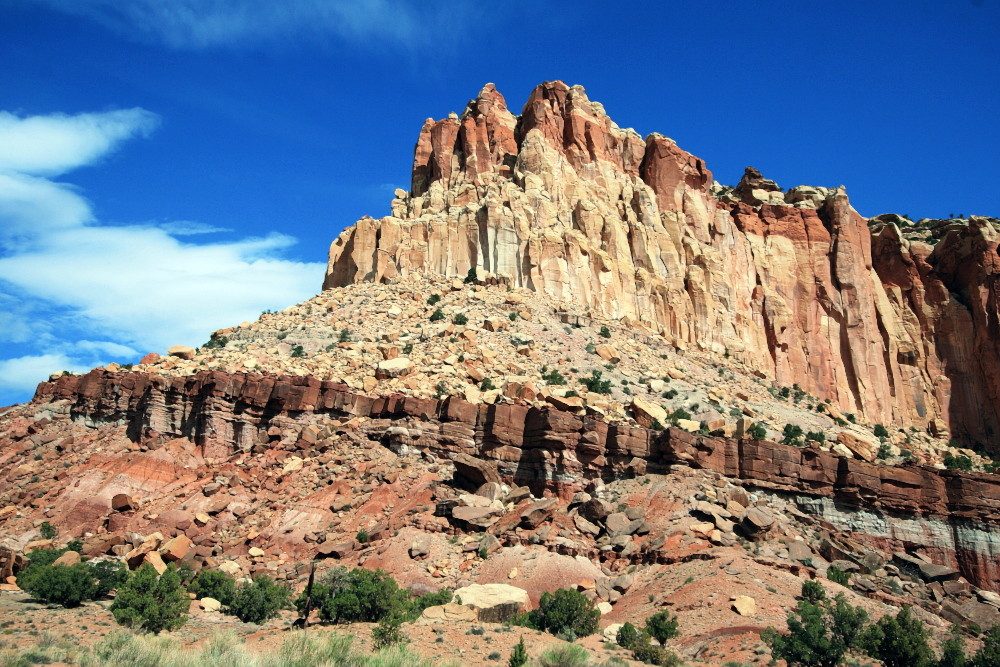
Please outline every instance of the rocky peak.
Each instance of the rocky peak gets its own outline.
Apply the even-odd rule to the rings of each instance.
[[[583,88],[552,80],[535,87],[517,117],[494,86],[487,84],[460,116],[425,121],[416,144],[411,192],[397,191],[391,215],[378,220],[366,218],[344,231],[331,245],[325,289],[363,281],[394,283],[415,275],[464,277],[472,267],[484,279],[537,292],[552,300],[576,303],[590,315],[650,330],[678,348],[732,355],[778,385],[797,385],[843,410],[877,423],[898,423],[921,428],[940,422],[957,434],[985,443],[1000,430],[1000,347],[989,332],[990,288],[982,289],[993,274],[995,226],[954,219],[928,230],[913,224],[902,237],[880,233],[852,208],[844,188],[801,186],[785,191],[750,166],[735,189],[718,188],[704,162],[660,133],[642,137],[615,124],[601,105],[590,100]],[[960,400],[953,400],[951,377],[961,383]],[[966,304],[979,304],[969,317]]]

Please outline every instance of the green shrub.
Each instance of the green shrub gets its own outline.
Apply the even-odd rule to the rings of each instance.
[[[529,658],[523,638],[521,635],[519,642],[514,648],[508,662],[508,667],[523,667],[528,662]]]
[[[440,302],[441,298],[440,294],[435,293],[430,296],[427,300],[427,304],[433,306]]]
[[[602,371],[596,369],[591,371],[591,377],[587,378],[581,378],[581,383],[586,387],[589,392],[594,393],[607,395],[611,393],[611,380],[602,380]]]
[[[889,445],[885,443],[882,443],[877,451],[876,458],[881,460],[888,459],[891,455],[891,450]]]
[[[764,440],[767,436],[767,432],[765,427],[759,423],[754,422],[747,430],[747,434],[751,440],[758,441]]]
[[[971,667],[992,667],[1000,664],[1000,625],[995,625],[982,639],[983,644],[980,650],[971,661]]]
[[[401,589],[393,578],[381,570],[335,568],[327,573],[320,584],[313,587],[313,600],[322,620],[338,622],[378,622],[391,615],[401,615],[405,613],[410,596],[409,591]]]
[[[223,348],[227,345],[229,341],[228,337],[223,336],[218,338],[212,338],[201,347],[204,349],[219,349]]]
[[[356,541],[363,544],[368,542],[370,538],[368,531],[362,528],[357,532],[355,537]]]
[[[40,565],[28,576],[19,577],[19,585],[34,597],[50,603],[60,604],[65,607],[77,607],[84,601],[95,598],[94,578],[90,567],[85,563],[78,563],[72,566],[56,565]]]
[[[480,391],[489,391],[497,389],[497,388],[491,380],[490,378],[484,378],[480,386]]]
[[[782,444],[800,446],[803,434],[803,430],[800,426],[792,424],[786,424],[783,429],[783,433]]]
[[[372,631],[372,639],[373,645],[376,650],[380,650],[391,646],[408,643],[409,639],[400,629],[401,621],[398,617],[386,617]]]
[[[824,432],[820,431],[810,431],[805,434],[805,440],[817,442],[821,444],[825,443],[826,437]]]
[[[302,345],[296,345],[291,348],[290,356],[294,358],[301,358],[306,356]]]
[[[857,646],[867,618],[867,612],[860,608],[851,607],[841,594],[832,601],[826,600],[816,603],[805,599],[799,600],[796,609],[788,614],[787,620],[788,634],[781,634],[770,626],[761,634],[761,638],[771,648],[773,659],[784,659],[788,665],[831,667],[838,665],[847,651]]]
[[[189,592],[194,593],[198,599],[208,597],[218,600],[222,605],[228,607],[232,602],[236,587],[235,580],[223,572],[215,570],[208,570],[200,572],[188,588]]]
[[[338,342],[342,343],[351,342],[352,338],[350,330],[345,328],[340,331]]]
[[[895,617],[887,615],[865,630],[861,639],[861,644],[866,653],[882,661],[884,667],[930,667],[933,663],[933,654],[928,643],[929,634],[923,623],[912,615],[909,607],[903,607]]]
[[[117,622],[124,626],[157,634],[163,630],[174,630],[184,624],[190,601],[175,568],[171,564],[161,576],[149,563],[145,563],[120,586],[111,610]]]
[[[260,624],[277,616],[282,609],[287,609],[291,607],[291,598],[290,591],[285,587],[276,583],[269,577],[265,575],[259,575],[250,583],[237,585],[232,597],[229,607],[229,612],[238,617],[241,621],[251,623]]]
[[[443,320],[445,316],[443,312],[439,307],[430,315],[429,320],[432,322]]]
[[[679,635],[677,616],[672,616],[666,611],[662,611],[647,618],[645,630],[648,634],[662,645],[668,640]]]
[[[974,466],[970,457],[965,455],[953,456],[950,454],[946,454],[943,461],[946,468],[952,470],[966,471],[967,472],[971,471]]]
[[[969,667],[973,664],[965,654],[965,645],[959,629],[950,638],[943,643],[942,648],[942,655],[935,667]]]
[[[121,561],[108,561],[88,562],[87,565],[90,569],[94,581],[93,598],[98,599],[107,596],[113,590],[119,589],[128,580],[128,570]]]
[[[830,566],[827,571],[827,578],[832,581],[846,587],[849,586],[850,574],[834,566]]]
[[[669,415],[669,418],[675,425],[678,420],[683,419],[690,420],[692,416],[688,411],[682,408],[678,408]]]
[[[806,600],[814,603],[822,601],[826,599],[826,592],[822,585],[818,581],[812,580],[803,581],[801,592],[801,597]]]
[[[565,385],[568,383],[564,377],[558,370],[554,369],[543,375],[540,377],[549,385]]]
[[[460,325],[460,326],[468,324],[468,318],[464,313],[459,313],[454,316],[452,322],[456,325]]]
[[[873,433],[877,438],[881,439],[885,439],[889,437],[889,433],[883,424],[876,424],[873,429]]]
[[[645,641],[637,628],[629,622],[625,622],[616,634],[616,643],[623,648],[631,650],[632,649]]]
[[[599,332],[599,335],[604,338],[608,339],[611,337],[611,333],[608,327],[606,326],[602,326]]]
[[[475,283],[478,281],[477,272],[476,268],[472,267],[474,268],[470,268],[464,280],[465,284]]]
[[[600,613],[581,592],[571,589],[559,589],[552,593],[543,593],[540,599],[538,608],[530,613],[534,627],[558,635],[571,633],[577,637],[587,636],[597,631]]]
[[[57,529],[53,525],[46,521],[41,524],[39,528],[39,532],[42,538],[46,540],[51,540],[55,538],[57,533]]]

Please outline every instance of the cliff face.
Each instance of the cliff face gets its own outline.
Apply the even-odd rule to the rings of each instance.
[[[718,187],[704,163],[658,133],[643,139],[632,130],[619,128],[582,88],[549,81],[533,90],[519,117],[510,112],[502,95],[488,84],[460,115],[425,123],[416,144],[411,192],[397,191],[390,216],[377,220],[365,217],[332,242],[325,288],[361,281],[393,282],[417,272],[463,277],[469,271],[588,306],[594,314],[655,331],[680,348],[697,347],[731,354],[781,385],[796,385],[872,422],[942,428],[995,449],[993,438],[1000,430],[1000,369],[997,346],[997,233],[990,221],[978,218],[949,232],[937,246],[908,241],[893,223],[870,224],[852,208],[844,190],[801,186],[785,192],[750,168],[736,189]]]
[[[1000,544],[997,539],[1000,516],[1000,478],[994,475],[968,474],[915,466],[879,466],[818,451],[766,442],[697,436],[678,429],[656,431],[605,422],[557,410],[517,405],[474,405],[454,396],[442,401],[400,396],[370,397],[313,377],[272,376],[204,371],[193,376],[173,377],[95,370],[84,376],[66,377],[40,385],[33,404],[42,412],[55,406],[76,423],[121,427],[134,443],[158,452],[184,441],[170,456],[157,458],[158,466],[180,466],[186,456],[227,470],[242,455],[275,446],[272,437],[277,432],[298,432],[303,456],[314,456],[302,419],[314,425],[314,434],[325,421],[342,425],[344,417],[356,421],[359,441],[379,441],[399,453],[418,452],[454,462],[459,471],[477,483],[501,480],[568,497],[590,480],[609,480],[651,473],[667,473],[677,465],[705,469],[745,481],[748,486],[794,494],[798,503],[860,539],[878,542],[882,550],[920,550],[937,562],[950,564],[976,585],[996,591],[1000,585]],[[104,474],[92,469],[54,502],[55,512],[80,531],[105,519],[118,476],[136,473],[117,468]],[[172,482],[180,473],[146,468],[138,476]],[[31,473],[18,467],[11,475]]]

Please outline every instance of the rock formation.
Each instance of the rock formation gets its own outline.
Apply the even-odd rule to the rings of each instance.
[[[996,449],[994,437],[1000,432],[1000,364],[995,275],[998,265],[996,220],[978,218],[950,230],[936,246],[906,239],[894,221],[869,223],[852,208],[844,190],[802,186],[785,191],[750,167],[736,189],[718,186],[703,162],[658,133],[643,139],[631,129],[620,129],[581,87],[553,81],[533,90],[519,117],[510,112],[502,95],[490,84],[457,116],[424,122],[415,149],[411,190],[396,192],[390,217],[362,219],[332,242],[325,287],[361,281],[393,282],[418,272],[463,277],[468,271],[587,306],[593,314],[653,328],[680,349],[695,347],[733,355],[782,385],[795,385],[873,423],[948,427],[954,435]]]
[[[78,423],[122,425],[134,440],[158,446],[181,437],[190,441],[204,458],[222,463],[241,451],[264,450],[276,430],[295,431],[302,415],[365,418],[361,431],[397,452],[424,452],[456,463],[457,474],[467,477],[473,486],[502,481],[568,497],[590,481],[669,472],[678,465],[714,471],[757,487],[801,496],[800,504],[845,530],[901,548],[920,548],[984,588],[1000,591],[1000,476],[983,474],[966,474],[917,466],[880,466],[819,451],[766,442],[697,436],[675,428],[656,431],[605,422],[559,410],[515,405],[475,405],[453,396],[441,401],[400,396],[370,397],[316,378],[204,372],[184,378],[96,370],[83,376],[68,376],[39,386],[35,403],[56,405]],[[91,493],[73,495],[76,505],[63,505],[60,511],[85,524],[102,518],[115,499]],[[322,423],[310,427],[317,433]]]

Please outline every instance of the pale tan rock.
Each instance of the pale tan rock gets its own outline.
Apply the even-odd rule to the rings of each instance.
[[[747,617],[754,617],[757,612],[757,608],[755,599],[749,596],[743,595],[738,595],[732,598],[732,609],[742,616]]]
[[[473,607],[462,604],[453,603],[442,605],[433,606],[426,608],[416,622],[419,625],[461,622],[475,622],[478,617],[477,610]]]
[[[145,554],[143,558],[143,564],[150,564],[158,574],[162,574],[167,570],[167,565],[163,560],[158,552],[154,551],[150,551]]]
[[[498,622],[526,609],[530,603],[527,591],[523,589],[507,584],[475,584],[457,589],[454,593],[455,598],[460,599],[461,604],[476,610],[479,621]],[[500,621],[490,621],[496,617]]]
[[[69,550],[64,553],[53,561],[51,565],[67,566],[71,566],[81,562],[81,555],[76,551]]]
[[[221,611],[222,604],[219,600],[209,597],[199,599],[199,605],[202,610],[206,612],[216,612]]]
[[[637,423],[645,428],[651,428],[653,424],[658,422],[662,427],[668,425],[668,415],[665,409],[642,398],[638,397],[633,397],[631,404],[631,408],[634,416]]]
[[[304,465],[304,461],[301,457],[293,456],[287,459],[285,464],[282,469],[282,473],[288,473],[300,471]]]
[[[377,366],[376,377],[380,379],[397,378],[408,374],[413,370],[414,364],[409,358],[403,357],[396,358],[379,362]]]
[[[837,441],[858,458],[868,461],[874,461],[881,444],[879,440],[874,435],[865,432],[859,429],[852,429],[840,432],[837,436]]]
[[[176,345],[171,347],[167,351],[168,355],[181,359],[190,360],[194,358],[195,354],[194,348],[181,345]]]
[[[621,361],[621,356],[613,346],[609,344],[600,344],[595,347],[595,353],[603,359],[612,363],[617,363]]]

